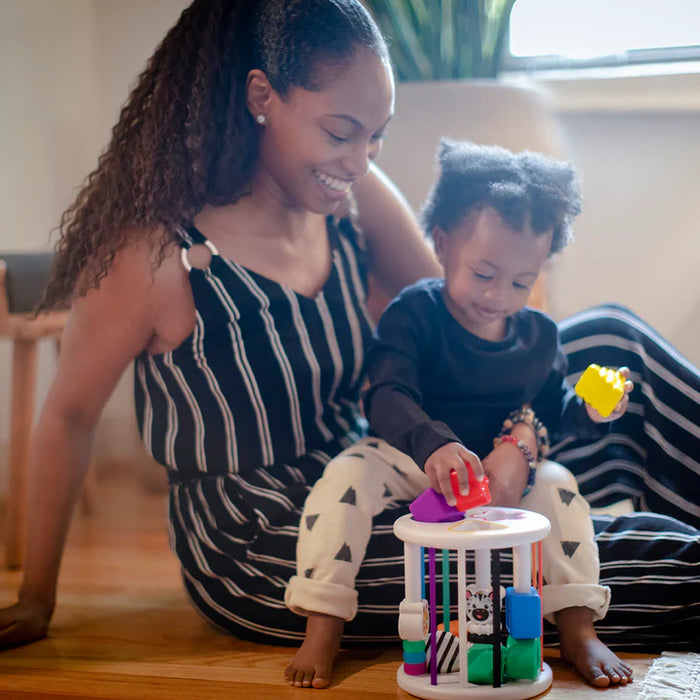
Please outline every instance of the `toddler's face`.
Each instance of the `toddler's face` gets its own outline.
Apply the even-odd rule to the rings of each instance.
[[[436,229],[434,235],[436,251],[445,273],[444,297],[448,309],[460,324],[470,332],[484,339],[495,341],[504,338],[506,318],[521,309],[526,303],[533,285],[550,250],[552,233],[534,234],[528,225],[523,231],[512,230],[503,220],[494,208],[487,207],[472,211],[449,234]]]

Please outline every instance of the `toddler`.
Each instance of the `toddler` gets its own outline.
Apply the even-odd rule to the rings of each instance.
[[[561,652],[594,687],[628,683],[633,671],[597,638],[593,622],[606,614],[610,589],[598,584],[599,562],[589,510],[570,471],[545,458],[550,439],[601,434],[599,425],[625,413],[631,381],[615,410],[606,419],[576,396],[566,379],[566,359],[560,347],[556,323],[545,314],[525,306],[545,259],[564,248],[571,238],[571,222],[581,209],[577,177],[571,165],[529,152],[514,154],[504,149],[443,140],[438,153],[440,175],[424,206],[423,221],[444,271],[444,279],[425,279],[405,289],[388,307],[380,320],[367,358],[370,386],[363,399],[372,434],[331,461],[305,502],[297,549],[297,575],[290,580],[285,599],[291,610],[310,617],[306,639],[290,666],[314,674],[329,673],[340,642],[344,620],[352,619],[357,609],[355,578],[368,543],[373,514],[415,498],[429,484],[454,505],[449,473],[456,470],[462,489],[467,489],[467,463],[479,478],[486,472],[494,505],[517,506],[543,513],[553,526],[544,543],[543,615],[558,627]]]

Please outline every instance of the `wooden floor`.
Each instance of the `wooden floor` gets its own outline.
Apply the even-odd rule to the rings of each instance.
[[[322,700],[345,699],[379,700],[383,699],[408,700],[412,697],[398,688],[394,677],[401,658],[397,647],[341,653],[333,686],[323,691],[293,689],[282,683],[282,673],[291,653],[289,649],[255,645],[230,638],[207,625],[187,602],[179,578],[178,567],[168,548],[165,524],[165,498],[162,489],[144,488],[139,479],[109,476],[100,480],[96,512],[91,516],[77,515],[71,531],[59,585],[58,605],[48,638],[34,644],[0,653],[0,698],[41,700],[69,698],[175,700],[235,699],[251,695],[257,700],[296,699],[321,694]],[[653,656],[624,655],[634,667],[636,682],[624,688],[599,692],[585,685],[551,650],[545,654],[555,676],[554,686],[542,696],[552,700],[584,700],[600,696],[601,692],[621,700],[634,698]],[[0,569],[0,605],[13,602],[21,574]]]

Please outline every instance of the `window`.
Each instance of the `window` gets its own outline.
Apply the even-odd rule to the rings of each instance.
[[[700,2],[696,0],[516,0],[511,14],[510,31],[510,50],[506,55],[503,67],[508,70],[542,70],[622,65],[668,61],[700,60]]]

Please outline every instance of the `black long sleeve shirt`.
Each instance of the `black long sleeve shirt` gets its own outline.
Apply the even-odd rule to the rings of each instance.
[[[459,441],[483,459],[493,448],[493,442],[509,413],[528,402],[555,440],[569,434],[598,436],[600,431],[589,419],[582,403],[565,379],[567,365],[555,322],[545,314],[527,307],[507,319],[505,339],[495,342],[482,339],[463,328],[446,308],[442,296],[443,279],[426,279],[408,287],[389,305],[378,324],[367,357],[370,387],[365,394],[364,403],[372,432],[407,454],[422,468],[432,452],[448,442]]]

